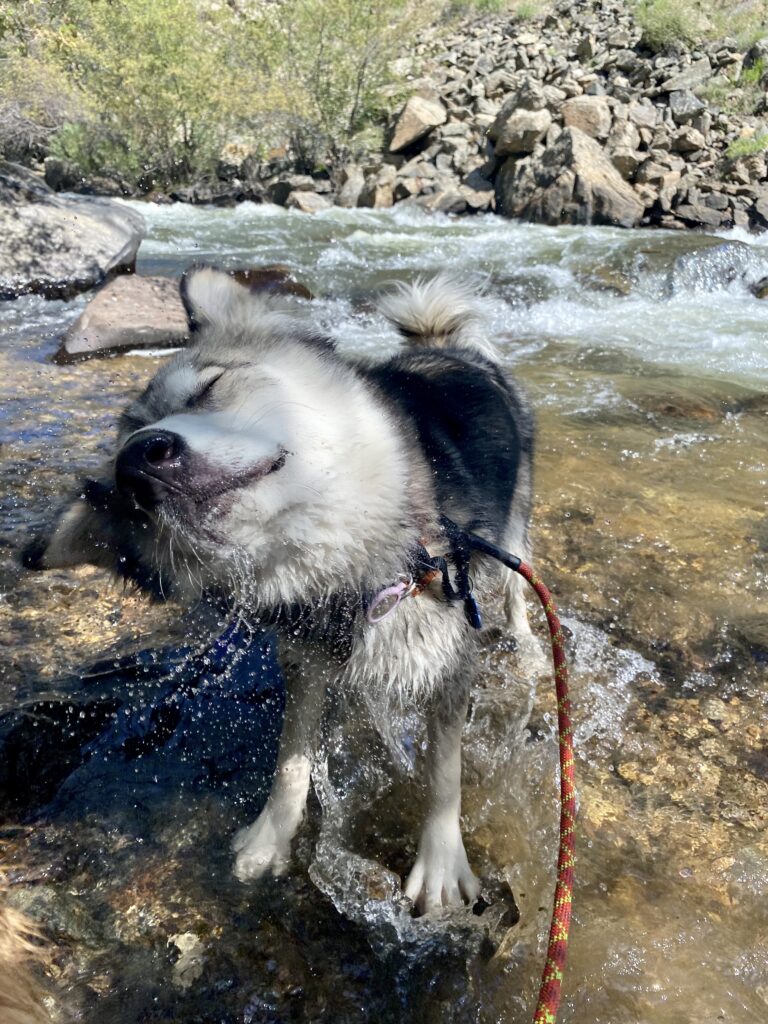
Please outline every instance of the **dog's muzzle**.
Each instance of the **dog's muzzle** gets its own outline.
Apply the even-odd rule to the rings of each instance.
[[[150,430],[133,436],[119,453],[115,466],[115,480],[118,491],[146,511],[153,511],[171,492],[180,492],[187,449],[186,443],[179,435],[160,430]]]

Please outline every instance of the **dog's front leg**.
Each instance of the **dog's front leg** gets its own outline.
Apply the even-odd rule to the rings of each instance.
[[[405,885],[405,893],[422,913],[443,907],[475,902],[479,892],[479,883],[469,866],[460,830],[461,774],[461,735],[467,712],[468,686],[460,694],[437,698],[428,722],[428,741],[426,757],[426,781],[427,795],[426,814],[419,841],[417,858]]]
[[[305,809],[310,779],[311,757],[322,712],[324,695],[328,682],[328,672],[303,658],[300,664],[284,668],[286,695],[285,717],[280,741],[276,773],[268,799],[257,820],[236,834],[233,844],[236,855],[234,874],[242,881],[257,879],[267,873],[278,875],[285,871],[289,863],[291,842],[299,826]]]

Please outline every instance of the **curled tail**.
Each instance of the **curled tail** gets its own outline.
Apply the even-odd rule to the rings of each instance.
[[[488,338],[488,329],[483,312],[481,295],[475,288],[449,274],[441,274],[429,279],[421,278],[410,284],[403,284],[380,300],[379,307],[383,313],[397,328],[410,346],[433,348],[471,348],[495,363],[498,358],[495,348]]]

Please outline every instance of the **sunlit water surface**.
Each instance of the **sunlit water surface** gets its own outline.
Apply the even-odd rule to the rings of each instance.
[[[344,350],[387,354],[397,341],[369,304],[372,292],[386,283],[448,268],[487,287],[492,332],[536,405],[539,427],[534,528],[536,563],[557,596],[570,631],[580,804],[574,924],[562,1020],[581,1024],[756,1023],[768,1019],[768,758],[766,741],[768,301],[754,298],[749,286],[768,274],[768,240],[738,234],[722,237],[523,226],[490,216],[454,220],[411,212],[331,211],[314,217],[250,204],[231,210],[137,205],[150,225],[137,272],[177,276],[191,261],[229,266],[283,262],[316,293],[320,317]],[[488,909],[414,921],[398,897],[398,880],[412,860],[418,820],[420,733],[415,719],[393,725],[390,747],[341,704],[333,710],[290,877],[247,888],[231,879],[228,846],[235,828],[255,815],[268,783],[282,699],[268,647],[207,651],[210,627],[118,591],[95,569],[29,575],[16,568],[17,551],[86,473],[109,456],[118,409],[151,376],[162,357],[128,355],[61,368],[48,361],[63,330],[85,305],[26,299],[0,306],[0,638],[6,651],[0,677],[4,861],[11,866],[9,899],[43,922],[53,944],[54,1017],[106,1024],[129,1021],[228,1022],[338,1021],[519,1022],[530,1020],[542,962],[553,880],[557,815],[553,686],[547,677],[531,678],[503,634],[489,630],[465,741],[464,821],[470,858],[485,882]]]

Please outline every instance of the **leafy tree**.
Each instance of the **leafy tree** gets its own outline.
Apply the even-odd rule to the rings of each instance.
[[[255,80],[237,46],[237,18],[229,7],[205,8],[192,0],[71,0],[57,26],[44,31],[47,51],[55,62],[64,69],[81,96],[84,116],[61,131],[56,145],[62,153],[75,159],[87,172],[111,166],[146,184],[165,185],[209,170],[229,132],[256,91]]]
[[[267,32],[276,43],[270,70],[276,115],[287,118],[295,146],[310,166],[320,152],[326,151],[333,161],[346,157],[352,139],[366,124],[381,118],[385,102],[381,91],[395,80],[389,66],[420,27],[427,23],[436,6],[411,0],[285,0],[281,4],[263,10],[259,24],[260,33]]]

